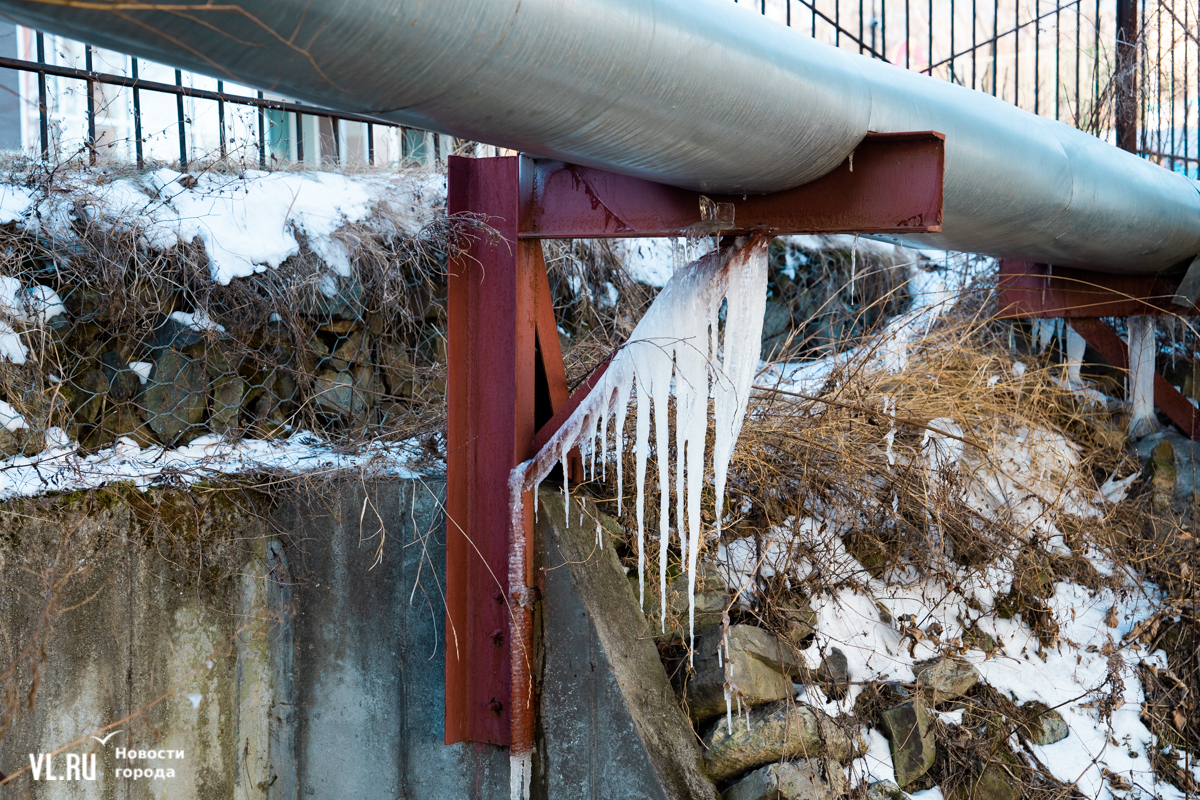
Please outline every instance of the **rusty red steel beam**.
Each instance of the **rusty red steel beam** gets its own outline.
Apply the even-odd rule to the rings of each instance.
[[[1200,441],[1200,410],[1185,396],[1156,371],[1153,386],[1154,404],[1164,412],[1191,439]],[[1114,367],[1127,371],[1129,363],[1128,347],[1111,327],[1098,318],[1073,318],[1070,323],[1079,334]]]
[[[528,748],[533,737],[532,620],[528,603],[532,587],[532,494],[525,494],[525,526],[510,539],[509,482],[510,473],[552,435],[599,380],[603,366],[569,398],[539,238],[562,237],[673,236],[690,233],[922,232],[940,229],[944,144],[941,134],[919,133],[868,137],[845,165],[810,186],[759,197],[710,197],[625,176],[519,156],[481,159],[449,158],[448,212],[483,214],[500,238],[480,237],[449,264],[448,304],[445,742],[471,741]],[[572,454],[570,477],[579,478],[579,455]]]
[[[941,231],[944,166],[944,135],[933,132],[868,135],[849,158],[828,175],[800,187],[768,195],[710,195],[711,213],[702,214],[702,194],[629,176],[547,160],[531,159],[522,176],[522,216],[519,235],[523,238],[601,238],[673,236],[714,233],[744,234],[757,232],[798,233],[913,233]]]
[[[545,445],[562,426],[599,382],[607,370],[615,352],[607,357],[571,395],[569,400],[556,411],[553,417],[538,430],[533,439],[532,449],[535,454]]]
[[[472,741],[508,746],[512,735],[513,700],[508,531],[510,518],[507,476],[514,466],[529,457],[529,446],[535,431],[538,283],[547,280],[538,242],[517,242],[519,160],[515,158],[456,159],[448,174],[448,212],[484,212],[502,240],[475,239],[467,252],[449,264],[448,293],[446,623],[445,742]]]
[[[1187,308],[1174,304],[1173,299],[1181,278],[1165,275],[1119,275],[1096,271],[1059,267],[1005,259],[1000,262],[998,289],[1002,316],[1034,318],[1084,318],[1200,314],[1200,308]]]

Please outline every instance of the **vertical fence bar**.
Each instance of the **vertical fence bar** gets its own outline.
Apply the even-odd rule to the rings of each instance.
[[[950,0],[950,17],[949,40],[950,49],[949,72],[949,80],[952,82],[961,82],[956,79],[955,68],[955,0]]]
[[[859,26],[858,24],[859,54],[864,53],[864,44],[865,40],[864,33],[864,0],[859,0],[858,18]]]
[[[911,65],[911,17],[910,0],[905,0],[905,63],[904,65],[907,70]]]
[[[227,149],[225,119],[225,104],[222,98],[218,103],[219,146],[220,157],[223,161],[227,156]],[[217,92],[224,94],[223,81],[218,80],[217,85]]]
[[[182,90],[182,73],[180,69],[175,69],[175,84],[180,90],[176,95],[177,118],[178,130],[180,172],[186,172],[188,164],[184,107],[184,100]]]
[[[134,82],[132,93],[136,163],[139,170],[144,168],[143,140],[140,98],[140,91],[137,86],[138,74],[137,58],[131,56],[131,76]]]
[[[1055,88],[1054,103],[1054,113],[1056,121],[1060,119],[1061,73],[1061,14],[1062,6],[1060,0],[1055,0],[1055,60],[1054,73],[1055,77],[1054,84]]]
[[[1176,54],[1177,49],[1176,42],[1174,17],[1169,23],[1171,31],[1170,40],[1171,45],[1170,49],[1169,98],[1169,136],[1170,144],[1168,166],[1173,172],[1176,164],[1176,90],[1175,82]],[[1131,0],[1123,0],[1127,4]]]
[[[340,139],[341,127],[339,118],[330,116],[331,136],[333,142],[334,154],[334,159],[335,165],[341,165],[341,143]]]
[[[90,77],[86,83],[87,97],[87,143],[89,154],[89,164],[94,166],[97,160],[95,122],[95,83]],[[89,74],[93,72],[93,60],[92,49],[90,45],[85,45],[85,69]]]
[[[1146,0],[1142,0],[1139,27],[1141,34],[1139,38],[1139,47],[1142,55],[1140,61],[1140,84],[1144,90],[1139,93],[1141,97],[1141,114],[1139,127],[1140,133],[1140,149],[1143,154],[1149,150],[1147,129],[1149,117],[1149,103],[1148,92],[1144,89],[1150,85],[1147,72],[1147,63],[1149,59],[1146,7]]]
[[[295,112],[296,141],[297,151],[297,164],[305,164],[304,149],[304,139],[302,123],[302,116],[300,112]]]
[[[928,0],[927,7],[928,14],[927,19],[928,26],[927,47],[927,51],[926,56],[928,65],[926,70],[927,74],[932,75],[933,63],[934,63],[933,52],[933,0]]]
[[[44,161],[48,161],[50,156],[46,74],[44,70],[39,70],[38,75],[39,109],[39,129],[41,157]],[[36,56],[38,64],[45,64],[44,34],[38,30],[36,34]]]
[[[1093,106],[1091,127],[1095,128],[1094,133],[1099,134],[1100,116],[1100,109],[1096,107],[1100,98],[1099,72],[1100,44],[1100,0],[1095,1],[1095,30],[1093,76]]]
[[[1075,65],[1074,121],[1075,126],[1078,127],[1082,119],[1081,108],[1081,46],[1082,40],[1081,36],[1082,0],[1077,0],[1076,7]]]
[[[1188,30],[1188,4],[1184,2],[1182,26],[1183,34],[1182,38],[1183,48],[1182,56],[1183,64],[1182,72],[1183,78],[1183,119],[1181,133],[1182,154],[1184,173],[1190,175],[1189,159],[1190,155],[1188,130],[1189,110],[1189,82],[1188,77],[1189,73],[1188,54],[1189,41]]]
[[[977,27],[978,25],[977,0],[972,0],[971,37],[971,89],[978,89],[977,76]]]
[[[1014,28],[1013,35],[1014,59],[1013,82],[1014,87],[1013,104],[1020,107],[1019,82],[1020,71],[1019,66],[1019,37],[1020,33],[1019,12],[1019,0],[1014,0]]]
[[[993,0],[993,36],[991,42],[991,56],[992,60],[991,79],[991,93],[994,97],[997,96],[998,81],[998,60],[999,14],[999,0]]]
[[[368,165],[373,167],[375,163],[374,146],[374,126],[370,123],[366,123],[367,135],[367,145]],[[435,150],[437,145],[436,134],[435,136]],[[436,152],[435,154],[435,161],[436,159]]]
[[[880,47],[878,51],[886,61],[887,59],[886,24],[887,15],[886,14],[886,0],[880,0],[881,4],[880,9]]]
[[[266,169],[266,151],[265,110],[261,105],[257,109],[258,139],[259,163],[260,169]],[[257,93],[258,99],[263,99],[264,95],[260,89]]]
[[[1034,34],[1035,38],[1034,61],[1034,114],[1037,115],[1040,111],[1040,49],[1040,0],[1034,0]]]
[[[1162,4],[1157,4],[1156,24],[1157,54],[1155,64],[1155,84],[1153,88],[1155,96],[1156,119],[1155,142],[1154,149],[1158,151],[1161,156],[1163,150],[1162,109],[1161,99],[1162,91],[1162,81],[1161,66],[1163,62],[1162,51]]]

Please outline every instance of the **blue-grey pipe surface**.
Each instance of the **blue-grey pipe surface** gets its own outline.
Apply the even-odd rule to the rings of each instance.
[[[946,135],[944,231],[907,240],[927,246],[1140,273],[1163,271],[1200,254],[1200,194],[1195,183],[1059,123],[1032,115],[987,95],[817,42],[726,0],[245,0],[238,5],[187,3],[160,10],[79,8],[30,0],[0,0],[0,9],[22,24],[340,110],[369,113],[401,123],[545,156],[711,192],[769,192],[805,183],[835,168],[869,131],[938,130]]]

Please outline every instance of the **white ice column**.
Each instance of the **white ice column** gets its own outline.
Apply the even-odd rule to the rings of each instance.
[[[1081,368],[1086,349],[1086,340],[1069,324],[1064,324],[1065,347],[1067,362],[1067,382],[1070,389],[1077,390],[1083,387],[1083,382],[1081,376]]]
[[[1131,438],[1140,438],[1159,429],[1154,409],[1153,394],[1156,348],[1154,318],[1147,316],[1128,317],[1129,383],[1128,402],[1129,416],[1128,431]]]

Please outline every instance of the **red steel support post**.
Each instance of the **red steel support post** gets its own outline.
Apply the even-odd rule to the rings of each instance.
[[[509,504],[507,483],[495,480],[523,460],[534,431],[534,396],[536,295],[528,260],[521,258],[517,241],[519,158],[449,159],[448,212],[481,212],[503,238],[498,243],[477,237],[466,255],[449,264],[448,311],[447,577],[446,584],[447,617],[445,743],[464,741],[510,744],[511,688],[509,651],[508,550]]]
[[[448,293],[446,623],[445,742],[472,741],[509,746],[514,736],[532,742],[530,609],[519,602],[532,582],[532,504],[527,496],[522,585],[510,586],[510,517],[507,475],[521,462],[532,456],[533,435],[569,397],[541,243],[537,240],[518,241],[520,159],[516,157],[477,159],[450,157],[448,172],[448,213],[480,213],[501,236],[499,243],[476,237],[465,255],[449,263]],[[513,670],[512,657],[524,659],[523,669]]]

